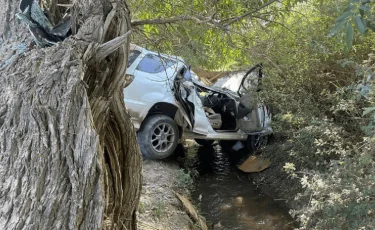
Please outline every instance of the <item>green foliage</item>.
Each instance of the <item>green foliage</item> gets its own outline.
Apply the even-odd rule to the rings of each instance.
[[[366,108],[363,114],[363,116],[371,115],[369,117],[369,121],[368,125],[363,127],[363,129],[368,135],[373,137],[374,139],[375,137],[375,107],[368,107],[370,108]]]
[[[185,170],[184,169],[180,169],[177,174],[176,177],[176,183],[177,189],[182,190],[186,192],[187,192],[192,188],[194,181],[192,177],[190,172],[185,172]]]
[[[299,220],[303,229],[371,229],[374,225],[375,203],[374,197],[375,191],[374,181],[375,177],[375,163],[373,159],[374,141],[367,138],[365,141],[357,143],[349,148],[344,149],[336,159],[323,162],[325,170],[320,171],[312,170],[306,170],[301,174],[291,173],[294,177],[298,177],[301,183],[304,188],[303,192],[297,195],[296,199],[308,204],[298,210],[291,210],[291,214]],[[342,140],[336,139],[337,142],[342,143]]]
[[[346,40],[346,48],[350,49],[352,45],[354,34],[353,25],[360,34],[366,34],[370,30],[375,31],[375,8],[374,4],[372,0],[349,0],[346,7],[343,12],[340,16],[336,18],[336,22],[328,35],[331,36],[337,34],[343,29],[345,34]]]
[[[273,112],[273,125],[277,136],[283,136],[288,141],[284,143],[289,151],[289,158],[282,169],[293,177],[300,179],[303,190],[297,197],[300,206],[291,212],[300,223],[300,229],[368,229],[374,226],[375,204],[373,200],[374,192],[374,140],[375,122],[374,111],[367,110],[367,115],[363,116],[364,108],[375,107],[373,89],[375,62],[372,53],[374,48],[372,31],[367,28],[364,36],[355,36],[356,32],[363,29],[353,14],[347,13],[343,16],[337,17],[346,2],[323,1],[325,2],[310,1],[294,5],[292,9],[297,12],[277,19],[286,27],[275,26],[266,27],[266,32],[257,27],[258,36],[256,43],[250,47],[250,59],[264,62],[265,75],[262,96]],[[338,35],[327,40],[326,36],[336,18],[336,24],[330,31]],[[286,32],[285,27],[295,33]],[[354,12],[355,8],[348,10]],[[346,48],[347,52],[342,52]]]
[[[270,1],[254,1],[232,0],[219,1],[213,0],[206,1],[198,0],[189,0],[185,1],[173,0],[168,0],[161,2],[156,0],[146,1],[138,1],[132,0],[128,2],[130,6],[133,20],[158,19],[179,17],[184,16],[194,17],[198,20],[182,20],[177,23],[169,23],[153,25],[146,25],[136,29],[132,40],[139,45],[146,46],[150,49],[181,56],[190,64],[201,67],[214,70],[224,70],[236,68],[249,65],[248,47],[254,44],[258,35],[254,32],[254,27],[260,25],[264,25],[276,15],[285,14],[282,12],[300,0],[290,0],[284,4],[277,4],[275,3],[253,14],[259,18],[249,16],[228,25],[226,24],[237,17],[257,8]]]
[[[163,200],[159,199],[160,200],[156,200],[153,204],[152,210],[153,212],[153,216],[154,216],[159,219],[165,214],[166,210],[165,211],[166,206]]]

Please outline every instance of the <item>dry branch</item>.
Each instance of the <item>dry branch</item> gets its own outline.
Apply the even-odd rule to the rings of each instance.
[[[183,206],[188,214],[199,226],[201,230],[208,230],[208,228],[206,224],[199,215],[198,213],[192,204],[186,196],[175,193],[176,197],[180,200]]]

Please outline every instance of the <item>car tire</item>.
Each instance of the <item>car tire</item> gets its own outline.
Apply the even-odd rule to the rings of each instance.
[[[138,143],[141,151],[144,157],[150,159],[159,160],[164,159],[170,156],[175,150],[177,146],[179,139],[179,130],[177,125],[174,120],[169,117],[165,115],[153,115],[145,120],[142,125],[137,135],[138,139]]]
[[[249,149],[255,152],[264,147],[268,142],[268,135],[250,135],[249,137],[248,135],[247,144]]]
[[[197,139],[195,139],[195,142],[202,146],[209,146],[213,144],[214,142],[214,140]]]

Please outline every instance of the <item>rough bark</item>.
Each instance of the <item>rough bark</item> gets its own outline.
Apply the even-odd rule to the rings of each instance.
[[[37,49],[30,40],[28,32],[13,18],[19,1],[11,0],[0,0],[3,7],[0,11],[0,32],[1,36],[0,63],[0,229],[136,229],[136,210],[139,200],[141,181],[141,158],[134,131],[123,101],[124,76],[126,68],[128,39],[124,37],[117,51],[99,60],[97,56],[102,44],[124,34],[130,29],[129,12],[125,4],[121,2],[111,3],[107,0],[76,0],[70,11],[75,17],[75,34],[63,42],[49,48]],[[60,16],[54,1],[49,0],[40,4],[51,7],[55,19]]]

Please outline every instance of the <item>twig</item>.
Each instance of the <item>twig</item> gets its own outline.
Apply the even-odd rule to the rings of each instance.
[[[234,23],[240,20],[241,20],[246,17],[252,15],[252,14],[257,12],[262,9],[278,1],[279,0],[271,0],[270,2],[266,3],[259,7],[255,9],[241,15],[236,17],[232,17],[232,18],[226,20],[230,20],[224,25],[229,25]]]

